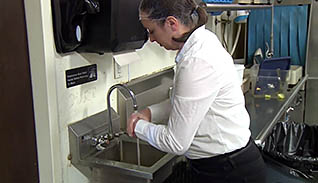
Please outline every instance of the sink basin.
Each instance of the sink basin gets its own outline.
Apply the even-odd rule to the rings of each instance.
[[[108,145],[104,151],[96,153],[95,156],[96,159],[105,160],[115,161],[125,163],[137,165],[138,163],[137,148],[136,139],[128,138],[127,137],[123,138],[112,141],[112,143]],[[154,148],[148,144],[142,141],[140,141],[139,150],[140,148],[140,164],[141,166],[150,167],[152,166],[167,154]]]
[[[75,167],[89,179],[90,183],[161,183],[172,173],[172,169],[175,163],[177,163],[177,156],[175,155],[166,153],[156,149],[146,142],[140,140],[140,167],[137,162],[137,139],[129,137],[125,134],[115,138],[108,144],[104,146],[105,149],[100,151],[96,149],[96,145],[92,145],[92,137],[97,137],[108,132],[108,128],[105,119],[108,119],[108,111],[103,111],[73,124],[69,125],[70,151],[70,155],[69,155],[72,165]],[[119,124],[119,118],[113,110],[112,111],[114,119],[114,124]]]
[[[123,135],[118,138],[113,139],[110,144],[106,145],[104,150],[95,153],[82,160],[88,164],[93,168],[93,176],[97,182],[112,182],[116,183],[121,182],[133,183],[134,182],[138,183],[145,182],[162,182],[172,173],[172,168],[175,163],[176,156],[171,154],[166,153],[156,149],[144,141],[140,140],[139,144],[140,154],[140,166],[138,165],[137,150],[137,138],[132,138],[126,135]]]

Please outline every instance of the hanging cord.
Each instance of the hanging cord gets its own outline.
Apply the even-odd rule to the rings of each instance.
[[[231,22],[230,19],[231,13],[232,12],[228,11],[226,12],[227,18],[227,20],[221,21],[221,33],[223,36],[222,44],[225,49],[229,52],[231,50],[229,50],[230,48],[228,44],[228,39],[226,39],[225,34],[226,33],[227,33],[227,37],[229,37],[229,27],[228,27]]]
[[[225,33],[226,26],[227,22],[226,24],[225,22],[223,26],[223,22],[221,25],[221,30],[223,37],[223,41],[222,42],[223,46],[227,51],[228,49],[228,47],[226,42]]]
[[[235,16],[234,21],[237,25],[238,23],[238,26],[235,39],[234,43],[232,47],[231,55],[232,57],[237,47],[240,35],[241,35],[242,28],[242,24],[247,22],[248,14],[249,16],[249,11],[245,10],[240,10],[242,11],[236,11],[236,18]]]
[[[236,36],[235,41],[232,48],[231,55],[232,57],[238,44],[239,36],[240,38],[241,28],[241,24],[238,24],[238,28]]]

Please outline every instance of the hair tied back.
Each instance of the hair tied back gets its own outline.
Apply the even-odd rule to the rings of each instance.
[[[199,16],[197,11],[199,6],[197,4],[196,7],[192,10],[191,15],[190,15],[192,20],[195,25],[197,25],[198,24]]]

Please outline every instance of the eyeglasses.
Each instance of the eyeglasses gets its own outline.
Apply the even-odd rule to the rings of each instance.
[[[144,20],[157,21],[165,20],[167,18],[165,17],[160,18],[156,19],[153,19],[146,16],[139,16],[139,21]]]

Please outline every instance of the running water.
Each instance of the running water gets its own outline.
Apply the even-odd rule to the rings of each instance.
[[[138,165],[140,168],[140,146],[139,139],[137,136],[137,157]]]
[[[137,150],[137,162],[139,168],[141,164],[140,161],[140,141],[138,137],[136,137],[137,139],[137,148],[136,146]],[[135,110],[134,113],[137,113],[139,111]]]
[[[123,155],[123,143],[121,139],[119,143],[120,143],[120,161],[123,161],[124,160]]]

